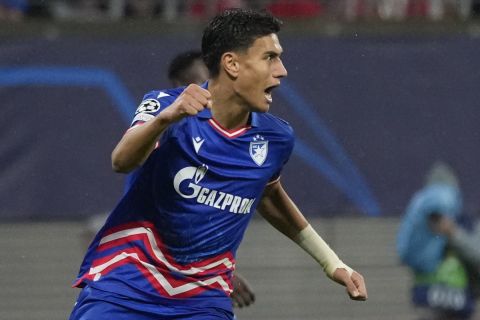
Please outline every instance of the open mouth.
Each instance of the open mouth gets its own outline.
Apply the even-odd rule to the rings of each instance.
[[[264,92],[265,92],[265,97],[268,102],[268,103],[272,103],[273,99],[272,98],[272,92],[275,88],[279,86],[280,85],[273,85],[271,86],[266,88]]]

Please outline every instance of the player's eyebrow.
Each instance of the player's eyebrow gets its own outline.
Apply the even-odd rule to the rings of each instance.
[[[281,55],[282,51],[277,51],[269,50],[264,53],[265,56],[278,57]]]

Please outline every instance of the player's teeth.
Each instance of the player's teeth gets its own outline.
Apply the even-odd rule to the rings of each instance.
[[[265,96],[266,100],[270,103],[272,103],[273,99],[272,101],[272,95],[270,93],[266,93]]]

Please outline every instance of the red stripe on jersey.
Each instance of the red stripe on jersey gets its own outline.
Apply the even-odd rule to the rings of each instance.
[[[250,126],[246,126],[238,129],[232,130],[227,129],[221,126],[215,119],[212,118],[208,120],[209,124],[217,131],[224,136],[228,138],[234,138],[239,136],[251,128]]]
[[[119,251],[101,259],[103,263],[111,263],[100,272],[96,273],[91,272],[83,277],[82,280],[87,279],[95,281],[106,275],[111,271],[119,267],[126,265],[133,265],[143,274],[146,279],[157,291],[161,296],[180,298],[187,298],[198,294],[206,290],[217,289],[225,292],[228,296],[232,289],[229,277],[225,274],[219,274],[213,277],[207,278],[197,278],[186,276],[181,277],[178,273],[175,278],[169,271],[154,266],[147,262],[148,258],[142,253],[140,248],[136,247],[132,247],[124,250]],[[93,266],[91,270],[96,270]]]
[[[200,275],[207,274],[215,274],[222,271],[220,270],[231,269],[233,266],[234,256],[229,252],[216,256],[212,257],[186,265],[183,265],[176,263],[175,259],[169,254],[162,241],[154,231],[147,233],[148,229],[154,229],[151,227],[138,226],[140,227],[131,227],[127,229],[118,231],[102,238],[100,244],[97,248],[98,253],[109,249],[136,241],[142,241],[144,247],[155,262],[158,265],[166,264],[171,266],[179,272],[192,272],[188,270],[199,269],[203,269],[194,273]],[[134,234],[129,235],[110,240],[106,243],[102,243],[103,239],[108,239],[108,237],[127,230],[136,230]],[[149,239],[149,235],[154,239]],[[141,229],[145,230],[143,233]],[[161,261],[163,257],[165,260]]]
[[[149,282],[161,295],[179,297],[190,297],[206,290],[213,289],[220,289],[228,295],[232,292],[232,285],[228,274],[234,270],[234,256],[229,252],[190,264],[180,265],[170,256],[152,224],[147,222],[128,224],[108,230],[100,241],[97,251],[99,252],[128,244],[133,245],[128,248],[121,248],[117,251],[107,256],[94,260],[88,273],[83,275],[73,286],[80,286],[83,280],[88,279],[95,281],[122,265],[133,264],[145,277]],[[133,241],[142,241],[144,247],[134,245]]]

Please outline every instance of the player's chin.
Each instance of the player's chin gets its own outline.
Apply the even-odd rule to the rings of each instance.
[[[259,110],[258,112],[260,112],[264,113],[269,111],[270,107],[270,105],[266,104],[268,105],[266,105]]]
[[[260,102],[255,104],[255,106],[252,111],[257,112],[264,113],[269,111],[270,107],[270,102],[266,101],[262,101]]]

